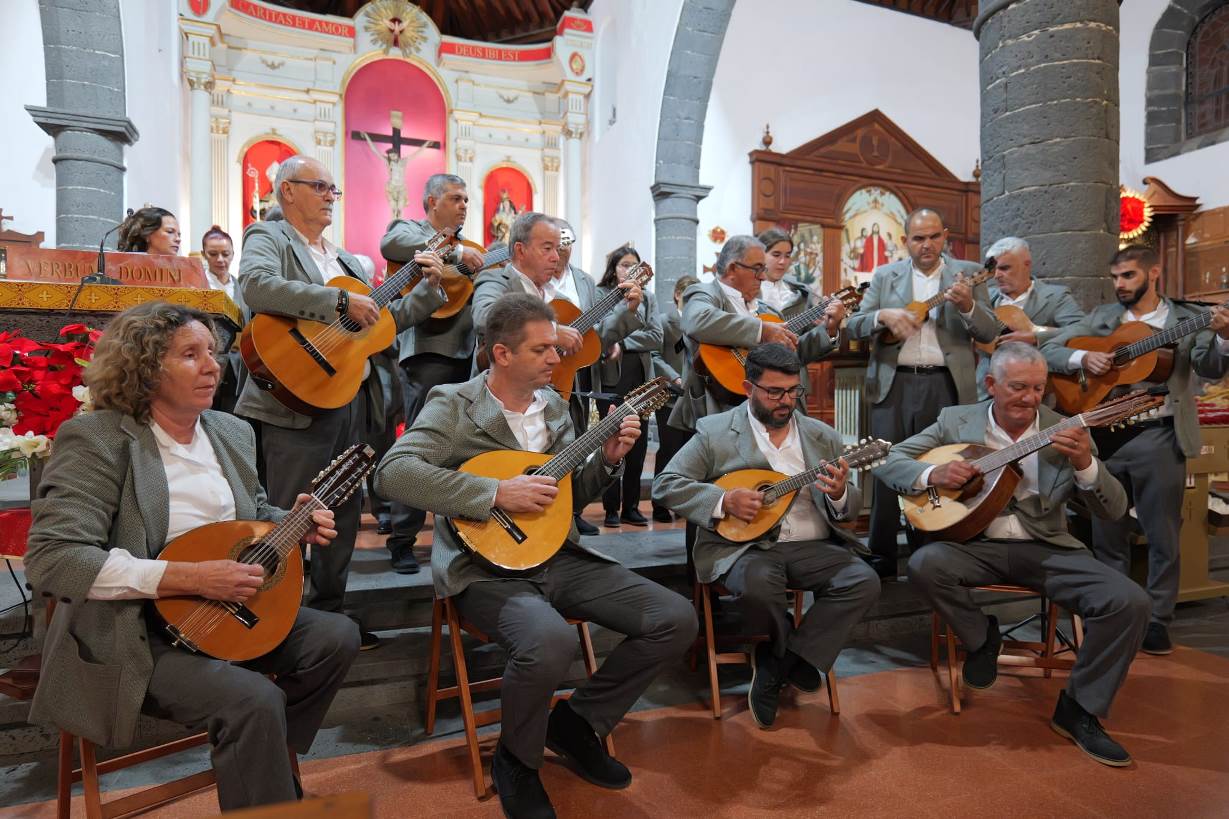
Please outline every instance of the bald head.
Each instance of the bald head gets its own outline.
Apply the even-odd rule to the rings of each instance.
[[[301,155],[296,155],[285,160],[279,168],[275,181],[276,194],[286,220],[312,242],[316,241],[333,219],[333,209],[337,196],[333,193],[334,179],[329,169],[316,159]]]
[[[948,233],[939,214],[935,211],[927,208],[919,208],[908,215],[905,221],[906,239],[907,250],[915,266],[924,273],[931,273],[939,264],[946,244]]]

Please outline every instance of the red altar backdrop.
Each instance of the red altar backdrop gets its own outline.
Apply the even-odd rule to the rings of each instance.
[[[484,244],[488,246],[497,240],[492,231],[492,220],[501,203],[503,191],[507,191],[510,200],[518,213],[533,209],[533,192],[531,182],[524,173],[514,167],[502,166],[492,169],[486,176],[483,185],[483,227]]]
[[[446,172],[447,122],[445,101],[436,83],[426,72],[407,61],[391,58],[369,62],[353,74],[344,91],[344,180],[339,183],[345,193],[341,203],[345,213],[343,245],[349,252],[370,256],[378,271],[384,268],[379,251],[379,242],[393,217],[387,190],[391,163],[396,158],[388,153],[397,143],[401,160],[399,164],[404,181],[405,203],[400,218],[422,219],[424,214],[421,202],[424,185],[430,174]],[[378,157],[362,134],[366,133],[379,153]],[[420,150],[419,139],[435,143]]]
[[[242,192],[243,198],[243,228],[261,219],[265,210],[275,203],[272,178],[281,162],[297,153],[291,145],[277,139],[263,139],[250,146],[244,154],[242,162],[243,174]]]

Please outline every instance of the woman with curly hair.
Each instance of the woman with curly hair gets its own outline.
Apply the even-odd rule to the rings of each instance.
[[[247,422],[209,409],[219,376],[214,329],[208,313],[155,300],[124,311],[109,323],[84,374],[96,408],[61,425],[33,507],[26,568],[32,588],[59,601],[45,638],[43,672],[33,700],[31,721],[51,724],[105,747],[128,747],[142,712],[209,732],[221,810],[287,801],[301,794],[286,749],[305,754],[359,647],[355,623],[342,615],[301,608],[287,640],[267,655],[236,665],[173,646],[160,623],[148,619],[147,598],[193,596],[242,604],[265,582],[262,566],[227,560],[172,562],[155,560],[167,542],[201,525],[222,520],[281,520],[288,512],[269,505],[256,473],[254,434]],[[314,525],[304,541],[323,548],[336,536],[332,511],[313,511]]]
[[[118,233],[118,250],[125,252],[140,252],[159,255],[178,255],[181,241],[179,225],[175,216],[169,211],[159,207],[143,207],[132,213],[121,223]]]

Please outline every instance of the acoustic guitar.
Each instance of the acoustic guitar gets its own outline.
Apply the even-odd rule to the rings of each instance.
[[[245,327],[240,338],[240,352],[257,386],[269,392],[287,408],[302,414],[313,415],[347,405],[356,395],[361,385],[368,356],[390,347],[396,335],[396,324],[386,306],[422,279],[422,269],[411,260],[374,290],[357,278],[340,275],[324,285],[371,297],[381,312],[375,325],[365,329],[345,315],[329,323],[264,313],[257,313]],[[438,251],[453,241],[447,232],[439,232],[427,243],[425,251]]]
[[[499,572],[528,571],[544,563],[562,547],[570,532],[573,520],[571,473],[602,447],[603,443],[618,430],[624,418],[635,414],[644,419],[663,406],[670,394],[665,377],[657,377],[630,392],[613,411],[555,455],[519,450],[492,450],[473,457],[459,467],[461,472],[502,480],[525,474],[545,475],[556,479],[559,492],[546,510],[536,513],[511,513],[496,507],[487,521],[452,518],[450,522],[461,543],[477,560]]]
[[[588,310],[583,311],[567,299],[557,298],[551,302],[558,323],[572,327],[582,335],[582,348],[573,354],[567,354],[557,346],[561,361],[553,370],[552,383],[565,399],[570,398],[577,371],[598,362],[602,352],[602,343],[594,328],[612,312],[625,298],[624,290],[614,289],[593,303]],[[638,262],[628,273],[624,281],[629,281],[642,288],[652,279],[653,271],[648,262]]]
[[[701,342],[698,346],[697,368],[702,374],[708,376],[707,382],[717,398],[726,404],[738,404],[747,397],[742,385],[745,378],[745,364],[749,349],[744,347],[731,347]],[[800,336],[811,328],[823,316],[827,307],[839,299],[849,311],[855,310],[860,303],[867,285],[858,288],[846,287],[820,299],[817,304],[784,322],[788,330]],[[759,314],[760,320],[776,323],[783,323],[781,317],[771,314]]]
[[[361,486],[365,477],[377,463],[374,449],[362,443],[351,446],[316,477],[310,488],[311,502],[288,513],[281,523],[266,521],[222,521],[198,527],[175,538],[160,553],[157,559],[170,562],[197,562],[228,559],[264,568],[265,584],[244,603],[211,600],[196,596],[162,597],[152,601],[175,645],[227,661],[247,661],[264,655],[284,641],[297,616],[302,595],[303,563],[299,543],[314,526],[310,515],[316,510],[337,507]]]
[[[945,297],[953,288],[949,287],[941,290],[929,299],[912,301],[903,309],[910,313],[916,321],[920,324],[928,320],[930,311],[944,303]],[[988,257],[982,270],[965,279],[971,286],[975,287],[991,279],[998,265],[994,257]],[[885,344],[894,344],[902,341],[884,326],[879,331],[881,342]]]
[[[1008,504],[1022,476],[1018,461],[1050,444],[1054,434],[1062,430],[1112,426],[1131,422],[1138,416],[1155,412],[1164,402],[1165,387],[1138,390],[1062,421],[1034,435],[1026,437],[1003,449],[995,450],[983,445],[960,443],[937,447],[917,458],[920,462],[937,465],[958,460],[970,461],[981,470],[981,475],[959,489],[947,489],[931,486],[925,492],[901,497],[907,523],[935,540],[964,542],[983,532]]]
[[[1014,305],[1001,305],[993,310],[998,329],[998,336],[1014,332],[1035,332],[1035,325],[1022,308]],[[991,356],[1000,343],[999,337],[989,342],[976,342],[976,349]]]
[[[815,481],[825,469],[836,461],[828,460],[791,477],[772,470],[756,469],[744,469],[726,474],[715,481],[715,485],[726,491],[738,488],[754,489],[762,494],[762,506],[754,519],[748,522],[729,515],[719,521],[715,530],[721,537],[734,542],[746,542],[759,539],[778,524],[792,505],[797,492]],[[857,445],[849,445],[842,454],[851,470],[869,468],[883,461],[890,450],[891,444],[881,439],[864,440]]]
[[[1145,382],[1161,383],[1168,379],[1173,369],[1175,352],[1169,347],[1186,336],[1202,331],[1210,325],[1212,312],[1205,311],[1176,323],[1168,329],[1156,331],[1141,321],[1124,322],[1107,336],[1078,336],[1067,341],[1066,346],[1073,349],[1113,353],[1113,365],[1107,373],[1096,377],[1082,369],[1072,374],[1050,373],[1050,386],[1055,394],[1058,410],[1068,414],[1081,412],[1099,402],[1116,387]]]

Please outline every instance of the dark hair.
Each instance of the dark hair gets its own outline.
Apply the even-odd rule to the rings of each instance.
[[[607,255],[605,271],[597,286],[613,288],[618,286],[617,266],[624,256],[629,255],[634,256],[637,262],[641,261],[640,254],[629,244],[624,244]]]
[[[555,322],[555,315],[551,306],[535,296],[524,293],[512,293],[500,297],[491,308],[486,319],[484,334],[484,344],[488,358],[493,364],[494,360],[493,348],[497,343],[514,350],[524,341],[526,324],[536,321]]]
[[[677,280],[674,286],[673,296],[677,299],[688,287],[700,283],[697,277],[689,275],[684,275]]]
[[[765,343],[752,348],[746,357],[745,370],[747,381],[758,382],[766,369],[790,375],[796,375],[800,373],[802,365],[798,355],[781,344],[775,343]]]
[[[1156,250],[1150,246],[1139,244],[1132,244],[1118,250],[1111,259],[1110,265],[1114,266],[1134,262],[1138,262],[1145,272],[1151,268],[1160,265],[1159,256]]]
[[[233,247],[234,244],[231,236],[224,231],[216,224],[209,228],[203,236],[201,242],[202,251],[204,251],[206,242],[211,239],[224,239],[230,243]]]
[[[916,218],[926,214],[931,214],[938,217],[942,226],[947,227],[941,214],[936,209],[929,207],[920,207],[910,212],[906,217],[904,224],[904,234],[906,237],[910,234],[912,221]]]
[[[780,242],[788,242],[791,254],[795,246],[792,237],[785,231],[776,227],[766,229],[756,237],[764,246],[766,251],[771,249],[774,245]]]
[[[173,213],[163,208],[150,206],[142,208],[129,215],[121,224],[118,231],[118,250],[122,252],[147,252],[149,244],[148,238],[161,227],[163,218],[168,217],[175,218]]]

